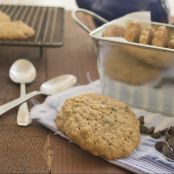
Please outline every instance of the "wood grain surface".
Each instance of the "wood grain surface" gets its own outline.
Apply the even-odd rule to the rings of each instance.
[[[110,164],[99,158],[93,156],[82,150],[77,146],[68,142],[62,138],[36,123],[35,121],[29,127],[18,127],[16,123],[17,107],[0,117],[0,173],[44,173],[67,174],[97,174],[101,173],[106,174],[114,173],[125,174],[130,172]],[[73,21],[70,13],[66,13],[65,22],[65,42],[63,47],[59,48],[45,48],[43,51],[43,57],[33,60],[31,60],[36,67],[38,73],[35,82],[27,86],[28,92],[34,90],[39,89],[40,85],[46,80],[55,76],[67,73],[77,75],[79,84],[85,84],[89,82],[89,80],[96,80],[98,77],[96,58],[91,38]],[[0,105],[19,96],[19,85],[15,84],[9,80],[8,73],[10,66],[14,62],[14,58],[4,59],[1,56],[0,61]],[[42,102],[44,97],[37,97],[28,102],[31,107],[36,101]]]

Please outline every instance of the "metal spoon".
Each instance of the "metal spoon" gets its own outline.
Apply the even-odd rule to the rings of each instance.
[[[77,78],[73,75],[66,74],[68,75],[64,75],[58,76],[50,80],[49,80],[41,85],[40,90],[41,91],[37,91],[31,92],[27,94],[23,97],[19,97],[19,98],[5,104],[1,106],[0,107],[0,115],[4,114],[4,113],[13,108],[28,100],[33,97],[40,94],[48,95],[52,95],[58,93],[67,89],[75,85],[77,81]]]
[[[25,59],[19,59],[13,63],[10,69],[9,74],[11,80],[16,83],[20,83],[20,97],[24,96],[26,93],[26,85],[27,83],[31,83],[36,77],[36,70],[33,64],[29,61]],[[25,101],[19,108],[17,116],[17,124],[21,126],[26,126],[30,124],[31,122],[30,114],[29,113],[27,104]]]

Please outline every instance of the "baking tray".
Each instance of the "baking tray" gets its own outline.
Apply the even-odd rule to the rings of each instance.
[[[33,28],[36,32],[35,36],[33,38],[25,40],[0,40],[0,45],[5,45],[24,46],[40,46],[45,47],[43,46],[49,47],[53,47],[62,46],[63,44],[64,21],[64,9],[60,7],[46,7],[34,6],[30,6],[4,5],[0,5],[0,11],[4,12],[10,16],[12,20],[21,20],[23,21]]]

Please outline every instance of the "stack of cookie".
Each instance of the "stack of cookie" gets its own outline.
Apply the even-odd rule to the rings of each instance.
[[[56,124],[59,130],[61,131],[83,149],[86,150],[96,156],[99,156],[108,160],[112,160],[125,157],[131,154],[138,145],[140,141],[140,128],[139,122],[135,115],[127,105],[121,102],[111,98],[97,94],[93,93],[86,93],[66,100],[64,104],[59,112],[56,120]]]
[[[108,77],[114,80],[118,80],[124,82],[128,84],[137,86],[138,85],[144,85],[153,81],[156,81],[160,79],[161,72],[165,69],[169,67],[174,64],[174,61],[172,57],[172,53],[165,51],[160,51],[163,49],[149,49],[149,47],[142,47],[120,44],[122,45],[117,45],[110,48],[105,57],[104,72]],[[150,27],[142,23],[135,21],[128,21],[126,26],[122,26],[117,24],[113,24],[106,27],[106,28],[103,32],[103,37],[124,37],[127,41],[137,43],[143,45],[150,45],[163,48],[167,48],[174,49],[174,30],[170,29],[165,26],[153,25]]]
[[[133,54],[127,54],[131,51],[127,50],[125,51],[124,47],[120,48],[120,50],[112,49],[110,51],[105,62],[104,69],[105,74],[111,79],[121,81],[134,86],[143,85],[153,81],[159,78],[161,69],[157,67],[150,65],[141,61],[140,62],[138,58],[133,58],[135,57],[131,55]]]
[[[169,32],[165,26],[163,26],[143,28],[140,22],[134,21],[129,21],[127,27],[125,28],[119,25],[115,24],[109,26],[104,30],[103,35],[105,37],[123,37],[127,40],[131,42],[134,42],[142,44],[158,46],[168,48],[166,47],[173,48],[174,48],[174,35]]]
[[[6,14],[0,11],[0,39],[5,40],[21,40],[30,38],[34,36],[35,35],[35,31],[29,26],[23,22],[21,21],[11,21],[10,17]]]

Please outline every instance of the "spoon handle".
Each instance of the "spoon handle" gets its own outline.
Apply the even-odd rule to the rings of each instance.
[[[28,108],[26,101],[25,103],[21,104],[19,107],[17,115],[17,125],[24,126],[26,126],[30,124],[31,122],[31,120]],[[20,88],[20,97],[23,97],[26,93],[26,85],[23,83],[21,83]]]
[[[12,100],[12,101],[0,106],[0,115],[4,114],[4,113],[13,108],[23,103],[33,97],[40,94],[43,94],[48,95],[40,91],[33,91],[35,92],[31,92],[22,97],[16,98],[18,99]]]

